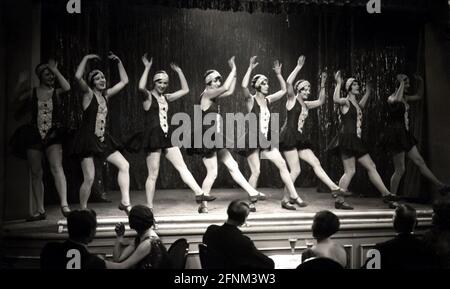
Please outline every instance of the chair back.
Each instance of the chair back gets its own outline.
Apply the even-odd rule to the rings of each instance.
[[[186,262],[189,250],[189,246],[187,240],[183,238],[176,240],[170,247],[168,251],[168,254],[172,264],[174,270],[175,269],[185,269]]]
[[[298,270],[307,271],[320,271],[318,270],[324,271],[343,270],[344,268],[342,265],[335,261],[329,258],[320,257],[316,258],[309,259],[301,264],[297,267]]]
[[[199,252],[201,265],[203,269],[222,269],[226,268],[224,257],[218,252],[217,251],[210,248],[205,244],[201,243],[200,245],[199,243]]]

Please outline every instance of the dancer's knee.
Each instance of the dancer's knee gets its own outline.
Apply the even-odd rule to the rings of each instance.
[[[31,168],[30,173],[31,171],[31,178],[34,180],[42,180],[43,176],[43,169],[41,167],[37,167],[35,168]]]

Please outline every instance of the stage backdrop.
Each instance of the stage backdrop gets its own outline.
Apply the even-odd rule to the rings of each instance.
[[[137,85],[143,69],[140,57],[145,53],[153,57],[152,75],[156,70],[165,69],[171,78],[169,92],[179,89],[179,81],[169,65],[172,61],[180,64],[189,82],[190,94],[170,104],[170,113],[182,111],[192,114],[192,104],[197,104],[204,87],[202,76],[207,69],[216,69],[225,76],[229,71],[226,59],[235,55],[239,75],[235,95],[221,100],[221,109],[225,112],[244,112],[245,108],[240,85],[250,57],[257,54],[259,65],[254,73],[268,74],[272,92],[279,88],[272,68],[273,61],[277,59],[283,64],[283,75],[286,79],[295,66],[299,55],[304,54],[307,60],[299,76],[311,81],[313,88],[312,97],[317,97],[319,73],[324,69],[329,73],[326,104],[321,108],[310,112],[307,131],[316,146],[314,150],[333,180],[338,181],[343,171],[340,158],[325,151],[326,145],[338,131],[338,108],[332,101],[334,86],[333,73],[340,68],[346,77],[355,76],[365,83],[371,81],[375,90],[364,113],[364,136],[370,145],[371,154],[387,186],[393,169],[389,155],[377,148],[376,144],[385,126],[386,99],[395,89],[395,75],[400,72],[422,73],[423,63],[422,47],[424,15],[414,11],[393,10],[374,15],[367,14],[365,7],[322,5],[296,5],[295,9],[285,10],[275,7],[265,6],[264,13],[255,10],[258,6],[248,6],[250,2],[265,1],[242,1],[245,5],[236,7],[241,1],[225,1],[229,6],[213,7],[221,10],[206,10],[194,9],[210,1],[163,1],[167,6],[152,5],[149,1],[82,1],[82,13],[70,15],[65,12],[65,1],[45,0],[42,7],[42,59],[56,58],[64,75],[68,76],[73,88],[64,101],[64,109],[67,125],[73,129],[78,127],[81,118],[80,93],[74,79],[76,67],[86,53],[98,53],[103,59],[87,68],[99,67],[105,71],[110,84],[118,80],[117,66],[107,60],[107,51],[113,51],[121,58],[131,80],[126,88],[110,102],[110,123],[113,134],[123,140],[143,128],[143,111]],[[131,165],[132,189],[143,189],[147,173],[144,154],[125,154]],[[157,188],[186,188],[174,169],[163,157]],[[424,131],[424,101],[412,106],[411,114],[414,132],[422,148],[426,141]],[[260,187],[282,187],[277,169],[267,161],[262,161]],[[360,168],[352,183],[351,190],[364,195],[378,194],[368,180],[366,172]],[[414,167],[408,166],[404,182],[407,186],[404,194],[413,197],[420,196],[420,180]],[[318,186],[325,191],[308,165],[302,162],[302,173],[296,182],[297,186]],[[77,194],[80,176],[77,164],[66,157],[66,167],[72,194]],[[187,164],[200,184],[206,174],[200,158],[184,155]],[[214,187],[231,187],[236,186],[222,164]],[[115,172],[112,167],[108,169],[109,189],[117,188]],[[273,112],[279,112],[283,121],[285,116],[285,99],[274,105]],[[250,172],[246,160],[235,155],[241,169],[247,178]],[[189,9],[176,7],[183,2],[191,3]]]

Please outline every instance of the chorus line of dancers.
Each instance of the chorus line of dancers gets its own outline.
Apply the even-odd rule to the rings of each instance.
[[[287,118],[280,132],[280,148],[261,146],[259,141],[255,148],[237,149],[238,154],[246,158],[252,174],[248,180],[243,176],[237,163],[228,149],[223,146],[192,148],[186,150],[189,155],[200,155],[207,172],[200,187],[186,165],[179,147],[172,145],[169,115],[169,104],[188,94],[189,88],[186,78],[181,68],[173,63],[169,66],[177,73],[181,86],[179,90],[168,94],[169,76],[163,69],[155,72],[150,89],[147,84],[153,60],[145,55],[141,58],[145,69],[138,83],[145,115],[145,129],[126,145],[132,151],[145,151],[148,176],[145,185],[147,205],[153,211],[155,187],[159,172],[161,153],[175,167],[184,183],[194,192],[199,213],[208,213],[207,203],[216,200],[210,193],[218,172],[218,160],[226,166],[231,176],[248,194],[251,211],[255,212],[257,201],[267,200],[267,196],[257,190],[261,157],[270,160],[278,169],[284,188],[281,207],[287,210],[294,210],[308,205],[298,193],[294,184],[301,172],[300,159],[311,165],[317,177],[329,187],[336,209],[350,210],[354,208],[344,198],[352,194],[347,190],[355,172],[356,160],[367,170],[369,179],[381,194],[383,202],[391,208],[395,208],[399,199],[397,192],[401,178],[405,172],[405,156],[409,157],[419,168],[421,173],[436,185],[441,193],[450,192],[450,187],[438,179],[427,166],[417,148],[417,141],[411,133],[408,102],[421,99],[423,95],[423,80],[418,76],[418,93],[412,94],[409,77],[401,73],[397,75],[395,92],[387,98],[388,106],[388,127],[384,133],[382,144],[392,155],[395,170],[392,176],[389,190],[384,184],[362,138],[363,111],[372,93],[368,83],[362,97],[361,82],[351,76],[344,82],[341,71],[334,73],[335,86],[333,100],[339,107],[341,121],[339,131],[327,148],[331,151],[338,151],[345,171],[338,184],[334,183],[324,170],[312,149],[313,144],[308,137],[306,122],[310,111],[323,105],[327,97],[326,89],[327,73],[322,72],[320,78],[320,88],[317,99],[311,99],[311,83],[304,79],[296,80],[305,62],[305,56],[300,56],[294,69],[285,81],[282,75],[282,65],[276,60],[273,67],[280,89],[269,93],[269,81],[266,75],[253,73],[258,64],[255,56],[251,58],[241,85],[248,113],[256,114],[259,139],[270,142],[272,132],[278,128],[272,127],[270,106],[285,97]],[[67,190],[66,179],[62,164],[62,144],[66,134],[62,124],[61,99],[71,86],[61,73],[55,60],[37,65],[35,72],[40,82],[39,86],[32,89],[19,90],[15,100],[18,107],[18,115],[31,115],[30,122],[18,128],[10,141],[15,155],[27,159],[31,174],[33,198],[37,205],[37,211],[27,220],[31,221],[45,219],[42,158],[47,157],[60,200],[61,213],[66,217],[70,211],[67,201]],[[130,81],[120,58],[110,52],[108,59],[116,62],[121,81],[108,88],[104,73],[97,69],[85,73],[89,61],[102,59],[96,54],[85,55],[76,71],[75,78],[82,93],[83,118],[70,149],[70,154],[80,160],[83,173],[83,180],[79,192],[81,209],[87,209],[89,198],[95,175],[94,157],[107,161],[118,169],[117,179],[121,194],[119,209],[129,214],[131,207],[129,192],[130,183],[129,164],[120,151],[125,147],[109,133],[107,125],[109,99],[120,92]],[[228,61],[230,72],[224,81],[218,70],[208,70],[204,75],[205,88],[198,99],[203,115],[220,113],[220,99],[234,95],[237,81],[235,58],[231,57]],[[202,132],[206,132],[212,125],[203,125]],[[219,133],[214,137],[225,137]]]

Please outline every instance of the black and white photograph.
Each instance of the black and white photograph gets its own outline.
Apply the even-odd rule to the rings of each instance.
[[[33,269],[39,270],[94,269],[165,269],[166,288],[276,288],[304,273],[341,270],[416,271],[450,269],[450,0],[1,0],[0,5],[0,192],[0,270]]]

